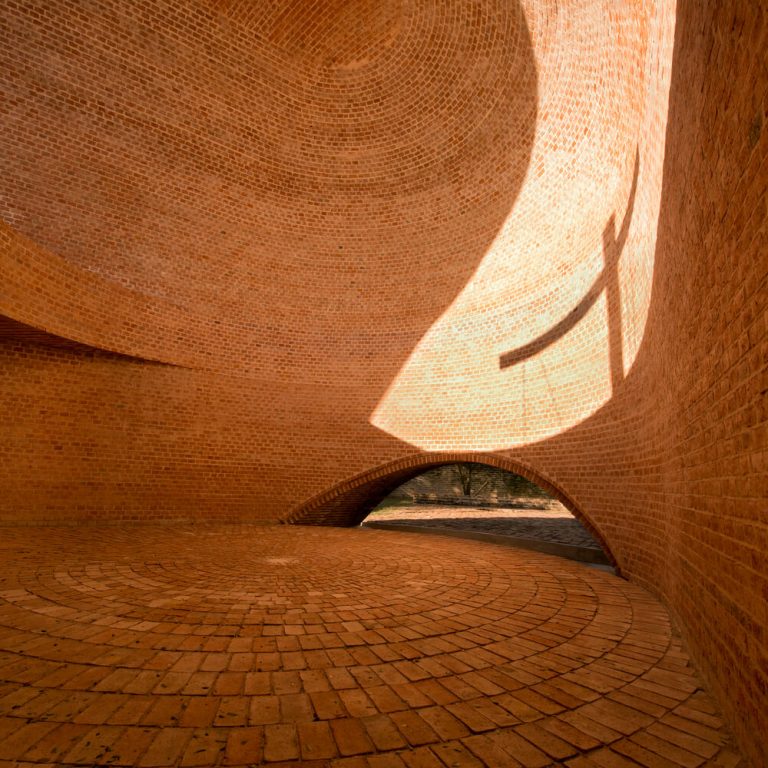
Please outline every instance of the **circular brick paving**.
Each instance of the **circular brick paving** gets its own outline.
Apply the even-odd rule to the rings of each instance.
[[[600,766],[737,765],[720,720],[693,670],[662,606],[641,589],[612,576],[556,558],[479,543],[379,531],[246,527],[89,527],[4,530],[0,604],[0,760],[16,765],[251,765],[265,762],[344,766]]]

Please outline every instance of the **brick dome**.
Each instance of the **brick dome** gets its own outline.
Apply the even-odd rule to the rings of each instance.
[[[349,364],[369,366],[373,353],[415,341],[458,293],[503,225],[526,175],[536,126],[536,68],[525,13],[516,3],[411,5],[364,2],[291,3],[279,11],[251,3],[219,3],[190,10],[158,5],[146,17],[122,8],[108,18],[95,13],[72,28],[67,7],[54,7],[43,20],[18,20],[17,52],[11,118],[24,129],[3,136],[8,221],[15,230],[69,263],[101,277],[97,290],[106,294],[115,283],[151,301],[155,310],[142,321],[160,337],[177,332],[167,323],[168,304],[188,322],[207,354],[183,361],[220,369],[258,367],[277,354],[315,380],[331,374],[326,364],[341,355]],[[147,353],[104,326],[101,341],[119,351]],[[317,371],[307,364],[307,348],[323,348]],[[176,363],[179,357],[165,345],[150,355]],[[67,68],[52,73],[49,61],[65,56]],[[83,35],[99,38],[88,50],[76,48]],[[415,287],[418,280],[429,282],[429,301]],[[26,48],[37,47],[41,57],[29,64]]]
[[[605,542],[623,573],[668,601],[752,754],[764,695],[765,577],[765,234],[766,80],[761,58],[768,28],[760,3],[706,4],[697,0],[612,2],[536,0],[155,0],[151,1],[0,0],[0,402],[10,417],[0,449],[0,521],[13,524],[97,521],[187,520],[350,524],[397,483],[448,461],[481,461],[524,474],[555,494]]]
[[[141,12],[117,7],[110,13],[83,13],[74,26],[66,4],[14,18],[15,44],[6,54],[12,75],[8,130],[2,134],[5,218],[16,233],[34,241],[49,274],[65,268],[79,284],[64,313],[9,311],[15,318],[98,347],[189,367],[320,383],[363,381],[374,398],[367,416],[375,426],[421,449],[500,449],[545,438],[581,421],[611,396],[611,333],[619,335],[620,378],[629,369],[642,336],[649,301],[660,156],[648,127],[664,120],[664,81],[649,77],[666,41],[663,25],[639,6],[624,6],[605,17],[589,3],[563,8],[546,3],[448,3],[294,2],[279,8],[235,0],[185,8],[159,3]],[[498,365],[508,351],[530,343],[575,312],[579,322],[517,366]],[[624,239],[614,255],[615,306],[608,308],[606,233]],[[60,275],[50,289],[60,299]]]

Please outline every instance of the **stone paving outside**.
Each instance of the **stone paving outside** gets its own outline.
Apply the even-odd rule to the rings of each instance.
[[[480,542],[377,530],[247,526],[97,526],[4,529],[0,542],[0,766],[192,766],[303,765],[312,768],[419,768],[431,766],[593,767],[735,766],[741,764],[715,705],[706,694],[664,607],[644,590],[610,574],[552,556]]]
[[[432,504],[405,504],[376,510],[367,517],[365,522],[395,523],[399,525],[414,525],[472,531],[547,541],[562,544],[600,549],[600,545],[584,526],[564,507],[555,500],[548,502],[537,502],[539,506],[526,508],[478,507]]]

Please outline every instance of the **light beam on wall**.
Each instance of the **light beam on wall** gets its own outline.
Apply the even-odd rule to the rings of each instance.
[[[427,333],[376,408],[370,423],[424,450],[500,450],[544,439],[578,424],[605,403],[621,383],[636,357],[648,310],[658,203],[645,190],[638,200],[641,158],[636,148],[622,211],[609,211],[601,232],[594,226],[588,268],[576,263],[569,271],[567,261],[548,286],[535,272],[538,263],[531,259],[527,271],[519,254],[525,250],[514,226],[514,212],[463,293]],[[500,273],[524,286],[512,299]],[[567,229],[574,216],[564,218],[559,230],[562,242],[569,242]],[[504,266],[515,258],[523,271],[511,275]],[[537,332],[543,321],[551,323],[545,330]],[[525,205],[525,188],[521,194],[521,204]],[[535,294],[546,291],[538,302]],[[512,342],[503,350],[505,338]],[[616,220],[623,222],[616,233]],[[558,311],[565,304],[569,311]]]

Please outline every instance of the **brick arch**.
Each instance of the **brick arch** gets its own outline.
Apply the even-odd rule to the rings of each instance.
[[[365,518],[387,495],[406,482],[436,467],[465,462],[471,462],[491,466],[519,475],[536,484],[559,501],[584,525],[600,544],[612,564],[618,569],[618,564],[605,538],[586,513],[553,481],[545,477],[541,473],[518,460],[488,453],[464,452],[436,452],[411,455],[383,464],[347,479],[303,502],[281,518],[280,523],[299,525],[318,525],[350,527],[360,524]]]

